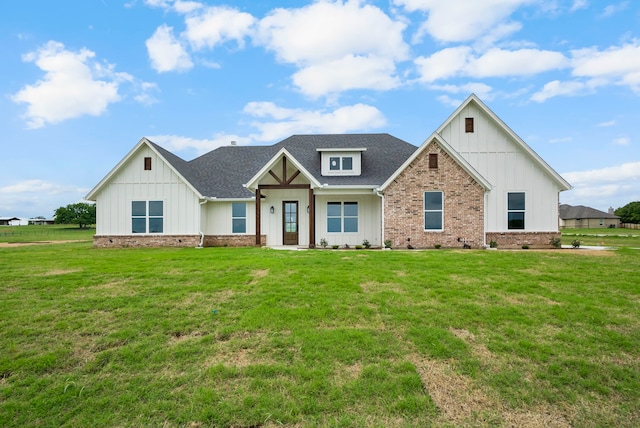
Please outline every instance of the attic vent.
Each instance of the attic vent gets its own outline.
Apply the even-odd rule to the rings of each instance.
[[[474,118],[470,117],[469,118],[465,118],[465,132],[468,133],[473,133],[474,131]]]
[[[429,168],[432,169],[437,169],[438,167],[438,154],[436,153],[433,153],[429,154]]]
[[[149,170],[149,172],[152,168],[152,161],[151,157],[145,157],[144,160],[144,170]]]

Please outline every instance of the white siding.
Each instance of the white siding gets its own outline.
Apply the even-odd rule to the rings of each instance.
[[[558,194],[560,190],[556,182],[497,124],[473,103],[469,103],[442,131],[441,136],[457,151],[483,176],[494,186],[487,198],[485,221],[486,232],[505,232],[509,230],[507,224],[507,192],[525,192],[525,232],[558,230]],[[467,117],[474,117],[474,133],[465,133],[465,121]]]
[[[96,196],[97,221],[96,234],[101,235],[131,235],[131,202],[137,200],[162,200],[164,204],[164,234],[199,234],[199,204],[198,197],[188,185],[184,183],[174,171],[146,145],[142,145],[110,180]],[[144,157],[151,157],[152,167],[150,171],[144,170]]]
[[[349,243],[350,246],[361,245],[365,239],[369,241],[372,246],[381,246],[381,198],[373,194],[348,194],[321,195],[316,195],[316,240],[318,244],[322,238],[327,240],[328,245],[338,245],[342,246]],[[358,233],[329,233],[327,225],[327,202],[358,202]]]

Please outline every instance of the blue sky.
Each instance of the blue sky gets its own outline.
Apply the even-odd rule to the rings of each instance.
[[[60,0],[23,0],[6,4],[0,18],[0,76],[0,216],[51,216],[57,207],[79,201],[144,136],[188,160],[231,141],[246,145],[272,144],[293,134],[386,132],[416,145],[421,144],[472,91],[485,103],[575,188],[560,195],[561,202],[605,210],[640,198],[640,2],[591,0],[466,0],[304,1]]]

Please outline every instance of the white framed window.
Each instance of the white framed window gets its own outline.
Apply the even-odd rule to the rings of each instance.
[[[358,233],[358,202],[327,202],[327,233],[338,233],[342,232],[349,233]]]
[[[246,233],[246,203],[242,202],[232,203],[232,233]]]
[[[353,157],[349,156],[342,156],[344,157],[337,156],[333,156],[329,158],[329,167],[330,171],[349,171],[353,170]]]
[[[424,231],[443,231],[443,191],[424,191]]]
[[[507,195],[507,207],[508,225],[508,229],[520,230],[525,229],[525,192],[509,192]]]
[[[132,201],[132,233],[163,233],[164,214],[163,209],[163,201]]]

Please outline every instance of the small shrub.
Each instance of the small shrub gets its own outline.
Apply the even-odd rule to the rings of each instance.
[[[320,246],[323,246],[321,247],[326,248],[328,245],[328,243],[326,239],[324,238],[323,237],[320,241]]]
[[[384,243],[385,248],[392,248],[392,241],[390,240],[385,240]]]
[[[339,247],[339,245],[332,245],[333,250],[334,249],[338,249]]]
[[[441,248],[441,244],[436,244],[434,245],[435,249],[439,249]]]
[[[561,238],[557,237],[553,237],[550,241],[550,245],[555,248],[561,248]]]
[[[363,245],[356,245],[355,248],[358,249],[363,249]]]
[[[498,243],[494,240],[491,240],[489,243],[490,248],[496,248],[498,247]]]
[[[581,244],[579,240],[573,240],[571,244],[572,246],[572,248],[579,248]]]
[[[523,244],[521,248],[524,249],[529,249],[529,245],[527,244]]]
[[[346,249],[350,249],[350,246],[346,243],[345,242],[344,248]]]
[[[362,245],[365,247],[363,248],[369,249],[371,246],[370,242],[366,239],[364,239]]]

